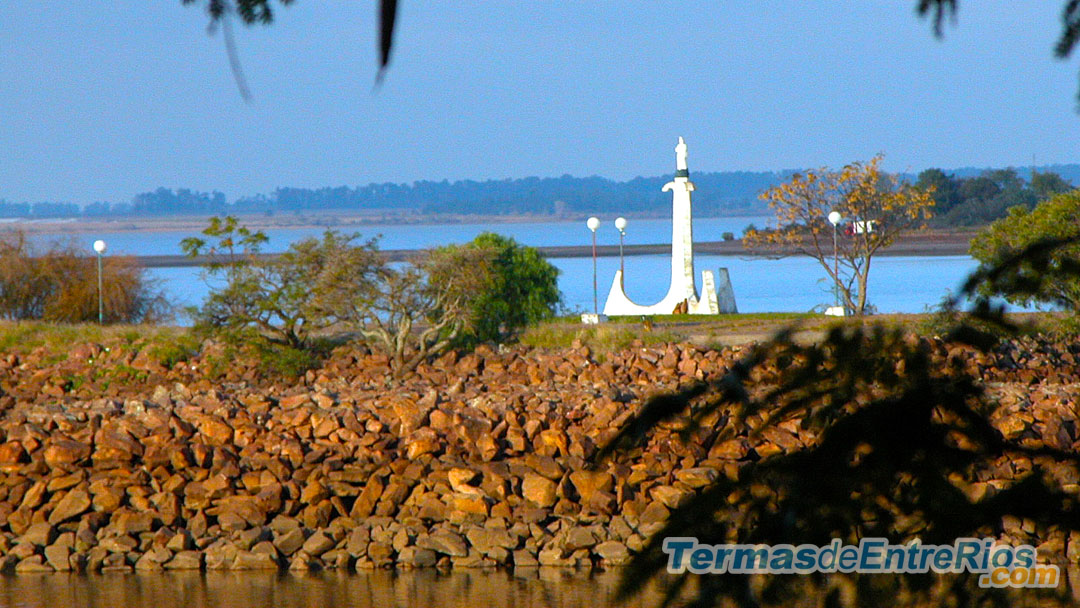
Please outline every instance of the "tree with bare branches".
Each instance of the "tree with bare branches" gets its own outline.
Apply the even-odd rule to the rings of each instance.
[[[394,373],[399,375],[413,369],[426,359],[451,347],[457,338],[473,326],[472,301],[490,286],[492,255],[489,250],[479,248],[449,247],[422,253],[404,264],[394,264],[379,258],[369,260],[362,273],[363,278],[355,276],[356,267],[339,266],[336,273],[326,274],[314,289],[313,305],[326,317],[333,319],[361,337],[370,347],[385,354]]]

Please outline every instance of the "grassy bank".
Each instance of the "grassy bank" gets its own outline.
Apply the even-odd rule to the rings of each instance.
[[[802,337],[811,339],[838,325],[869,324],[880,323],[890,327],[899,327],[921,334],[932,334],[941,319],[934,313],[877,315],[860,318],[838,319],[810,313],[745,313],[700,316],[660,315],[645,317],[616,317],[601,325],[583,325],[577,317],[564,317],[529,328],[520,337],[522,345],[540,348],[559,348],[571,346],[575,341],[601,351],[622,349],[638,341],[645,345],[682,342],[690,342],[703,346],[721,346],[765,340],[783,328],[795,326]],[[172,350],[189,350],[197,346],[189,328],[151,325],[111,325],[0,321],[0,352],[27,353],[39,348],[55,353],[62,353],[73,345],[91,342],[103,345],[145,345],[162,352],[165,359]],[[1024,332],[1058,335],[1075,333],[1076,327],[1067,313],[1013,313],[1008,318],[1022,327]]]

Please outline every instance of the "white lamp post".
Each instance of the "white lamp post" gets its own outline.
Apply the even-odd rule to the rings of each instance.
[[[834,307],[840,307],[840,285],[838,271],[838,257],[837,234],[837,227],[842,218],[841,214],[835,210],[828,213],[828,221],[832,224],[833,228],[834,260]]]
[[[586,224],[588,229],[592,232],[592,247],[593,269],[594,306],[594,314],[598,314],[597,275],[597,262],[596,239],[596,231],[600,224],[600,220],[594,216],[588,219]]]
[[[615,221],[615,226],[619,232],[620,236],[620,277],[625,278],[624,267],[624,262],[623,247],[625,232],[627,225],[627,220],[622,217],[618,217]]]
[[[98,281],[98,293],[99,315],[99,324],[103,324],[104,315],[103,314],[103,280],[102,261],[103,255],[106,251],[107,247],[105,241],[98,239],[93,244],[93,250],[97,253]]]

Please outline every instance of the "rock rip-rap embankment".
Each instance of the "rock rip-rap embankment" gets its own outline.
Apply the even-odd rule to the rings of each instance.
[[[167,370],[143,349],[86,344],[57,357],[44,352],[0,357],[0,569],[19,572],[223,569],[529,566],[601,567],[624,564],[663,526],[672,510],[719,476],[737,477],[746,462],[782,451],[799,449],[814,439],[795,424],[784,423],[752,441],[744,434],[719,443],[712,428],[683,443],[670,428],[660,428],[644,448],[592,468],[585,465],[649,395],[723,373],[740,355],[740,348],[709,350],[687,345],[639,346],[597,357],[585,347],[556,350],[518,349],[445,355],[403,381],[389,381],[385,358],[343,351],[295,386],[266,385],[240,364],[213,383],[200,372],[201,361],[184,361]],[[939,359],[958,358],[984,379],[1001,404],[994,421],[1007,436],[1074,451],[1080,434],[1073,394],[1078,375],[1076,348],[1030,341],[1008,345],[991,357],[935,346]],[[1039,545],[1041,553],[1059,561],[1080,558],[1080,538],[1025,520],[1005,520],[998,535]],[[1001,462],[966,489],[983,496],[1031,469],[1031,461]],[[1080,480],[1072,479],[1064,487],[1080,494]]]

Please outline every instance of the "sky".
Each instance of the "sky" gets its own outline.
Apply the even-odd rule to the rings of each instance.
[[[882,153],[889,171],[918,171],[927,167],[1006,166],[1080,162],[1077,96],[1080,56],[1062,62],[1052,57],[1063,2],[965,1],[941,40],[934,37],[930,21],[916,16],[915,0],[815,1],[747,0],[660,2],[550,0],[446,2],[402,1],[392,66],[377,88],[376,0],[294,0],[270,26],[235,27],[237,48],[253,99],[243,100],[232,77],[221,33],[211,34],[202,4],[182,7],[180,0],[112,0],[105,2],[0,2],[0,199],[16,201],[120,202],[159,186],[223,192],[231,199],[289,186],[310,188],[383,182],[597,175],[619,180],[672,173],[677,136],[687,138],[691,171],[774,170],[841,165]]]

